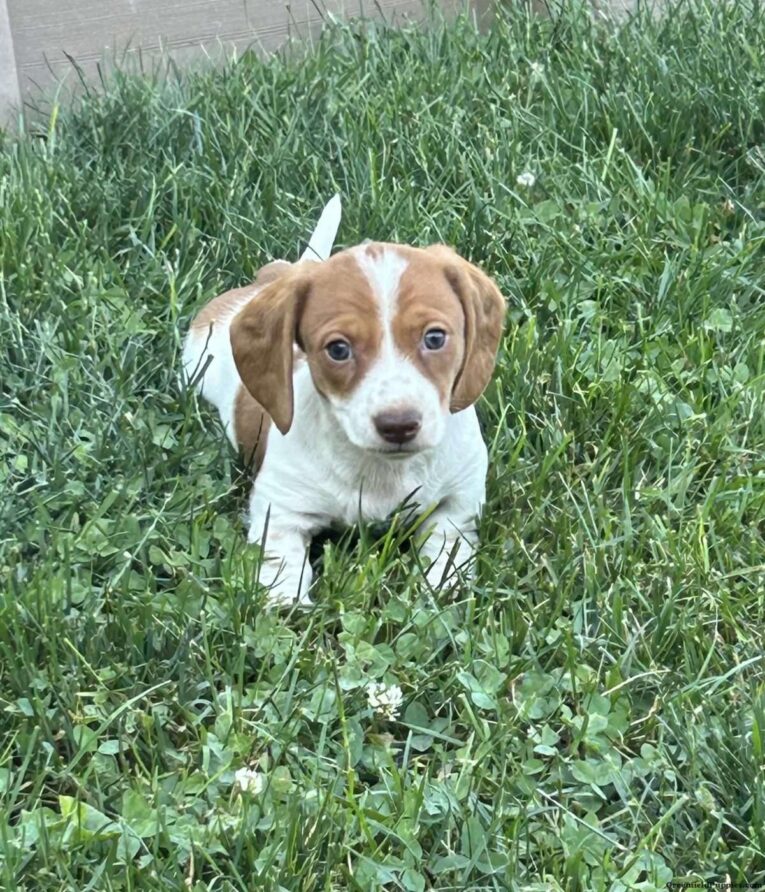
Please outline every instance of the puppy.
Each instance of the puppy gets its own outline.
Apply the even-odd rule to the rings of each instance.
[[[424,248],[371,242],[330,255],[340,220],[340,201],[337,195],[327,204],[300,263],[276,261],[262,268],[253,284],[215,297],[193,320],[182,355],[186,375],[218,410],[228,436],[253,463],[257,476],[250,500],[248,541],[264,548],[260,576],[274,603],[308,602],[312,571],[305,557],[312,536],[333,524],[385,519],[410,496],[429,514],[421,532],[431,531],[420,551],[429,562],[428,581],[439,586],[449,570],[467,568],[477,543],[477,522],[484,500],[488,458],[473,405],[489,383],[503,326],[505,301],[489,277],[442,244]]]

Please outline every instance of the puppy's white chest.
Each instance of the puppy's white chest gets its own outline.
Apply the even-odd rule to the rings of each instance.
[[[334,503],[333,510],[337,520],[349,525],[362,521],[383,521],[404,504],[414,506],[427,504],[434,494],[433,470],[431,463],[418,456],[400,461],[390,460],[377,464],[369,463],[356,468],[350,467],[343,469],[347,472],[334,481],[337,485],[329,495]]]

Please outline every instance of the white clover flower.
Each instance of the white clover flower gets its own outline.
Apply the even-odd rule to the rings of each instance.
[[[532,78],[537,78],[541,77],[544,73],[544,67],[541,63],[537,62],[532,62],[530,65],[530,70]]]
[[[235,784],[244,792],[256,795],[262,792],[265,786],[265,778],[262,772],[246,767],[238,769],[235,773]]]
[[[403,694],[401,688],[397,685],[388,686],[383,683],[376,683],[375,682],[367,684],[367,695],[369,704],[373,709],[377,713],[383,717],[391,720],[395,719],[400,708],[403,698]]]
[[[524,171],[517,177],[516,182],[518,186],[529,188],[533,187],[536,181],[535,175],[529,171]]]

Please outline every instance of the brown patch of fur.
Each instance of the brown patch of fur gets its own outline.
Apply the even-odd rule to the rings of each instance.
[[[199,312],[191,324],[191,329],[207,331],[216,322],[229,316],[250,299],[257,293],[257,286],[251,284],[241,288],[233,289],[218,296],[207,303]]]
[[[203,307],[191,323],[191,328],[197,330],[208,330],[212,324],[219,320],[230,316],[239,309],[243,307],[247,300],[256,297],[258,291],[268,284],[288,274],[293,265],[285,261],[278,260],[267,264],[259,270],[254,282],[242,287],[230,290],[214,298]]]
[[[299,323],[298,340],[308,359],[314,384],[321,394],[347,395],[357,386],[379,351],[382,334],[378,309],[369,282],[350,252],[340,252],[325,263],[315,264],[310,273],[310,291]],[[344,363],[333,362],[324,349],[333,339],[346,339],[353,347],[353,357]]]
[[[443,405],[449,405],[454,384],[464,360],[465,346],[465,318],[460,301],[444,275],[442,264],[422,249],[407,249],[406,256],[408,263],[400,279],[396,312],[392,324],[393,337],[398,349],[428,378],[436,385]],[[447,333],[446,345],[440,350],[427,350],[423,344],[424,334],[431,329],[441,329]]]
[[[475,403],[488,385],[495,366],[497,352],[502,335],[506,306],[504,298],[495,284],[481,269],[465,260],[450,248],[437,244],[425,250],[441,265],[443,275],[460,301],[464,315],[464,359],[453,388],[450,407],[452,412],[457,412]]]
[[[294,345],[298,322],[309,289],[309,280],[298,272],[292,272],[267,285],[234,316],[229,331],[233,358],[241,380],[250,393],[266,410],[277,427],[283,434],[288,431],[292,423],[294,405],[292,380]]]
[[[281,260],[276,260],[267,264],[258,271],[254,284],[259,287],[275,281],[290,272],[294,264]]]
[[[271,423],[271,418],[262,406],[254,398],[243,385],[239,383],[235,399],[234,412],[234,431],[237,442],[243,452],[246,463],[251,463],[255,472],[259,470],[265,456],[268,434]]]
[[[368,242],[363,247],[364,251],[371,260],[378,260],[382,256],[386,248],[398,247],[379,242]]]

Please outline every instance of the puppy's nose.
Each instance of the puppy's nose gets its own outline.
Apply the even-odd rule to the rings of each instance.
[[[416,436],[420,429],[422,420],[421,412],[410,410],[383,412],[374,417],[374,424],[379,434],[385,441],[395,444],[401,444],[411,441]]]

